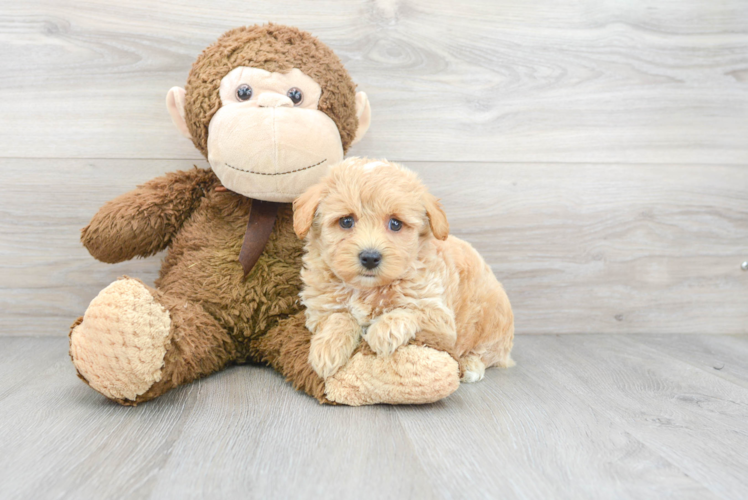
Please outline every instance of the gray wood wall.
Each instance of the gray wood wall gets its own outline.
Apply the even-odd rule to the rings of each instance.
[[[96,262],[78,243],[79,230],[105,201],[163,172],[205,163],[193,146],[174,129],[164,106],[164,95],[172,85],[183,85],[194,57],[224,31],[235,26],[270,21],[295,25],[314,33],[335,50],[373,105],[373,124],[367,136],[350,154],[389,158],[413,167],[445,202],[454,234],[471,242],[484,255],[506,287],[515,308],[518,333],[748,333],[748,273],[739,268],[748,257],[748,2],[741,0],[598,0],[559,2],[549,0],[213,1],[154,2],[146,0],[103,1],[1,0],[0,5],[0,335],[62,335],[100,289],[123,273],[153,281],[159,267],[158,257],[110,266]]]

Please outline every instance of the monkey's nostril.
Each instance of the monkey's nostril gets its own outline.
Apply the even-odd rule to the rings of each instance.
[[[367,269],[371,270],[377,267],[380,263],[382,259],[381,253],[375,250],[363,250],[359,255],[360,263]]]

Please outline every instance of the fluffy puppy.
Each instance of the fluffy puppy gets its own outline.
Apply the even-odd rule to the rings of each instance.
[[[451,353],[459,362],[464,383],[482,380],[486,366],[513,366],[510,355],[514,332],[513,315],[507,295],[482,257],[467,243],[449,235],[448,220],[438,200],[428,192],[415,173],[395,163],[357,158],[350,158],[334,167],[320,183],[312,187],[294,202],[294,230],[300,238],[307,238],[301,276],[305,287],[300,295],[306,310],[306,324],[312,335],[309,363],[322,378],[330,377],[348,360],[362,337],[378,355],[387,356],[417,336],[426,344]]]

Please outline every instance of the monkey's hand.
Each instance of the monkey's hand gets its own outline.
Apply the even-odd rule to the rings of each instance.
[[[81,241],[95,259],[108,263],[121,262],[139,256],[144,257],[152,255],[167,247],[184,222],[198,205],[199,201],[218,181],[212,171],[195,168],[189,171],[177,171],[152,180],[127,193],[116,198],[105,204],[81,232]]]
[[[329,316],[318,326],[311,339],[310,351],[308,360],[315,372],[324,379],[330,377],[347,362],[359,342],[361,335],[361,328],[356,320],[349,313],[334,313]]]

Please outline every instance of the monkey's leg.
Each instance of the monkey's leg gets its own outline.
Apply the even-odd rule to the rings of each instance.
[[[447,397],[459,387],[459,367],[457,361],[448,353],[421,345],[413,344],[400,347],[392,356],[378,357],[363,341],[347,364],[330,377],[324,380],[315,373],[308,361],[311,333],[306,329],[304,313],[302,312],[282,321],[252,346],[259,352],[259,356],[283,375],[298,389],[302,390],[324,403],[338,403],[354,406],[383,403],[388,404],[416,404],[431,403]]]
[[[125,405],[132,405],[152,399],[177,386],[218,371],[236,357],[233,340],[201,306],[148,287],[138,280],[125,277],[109,285],[92,301],[84,315],[73,324],[70,334],[70,355],[81,379],[106,397]]]

